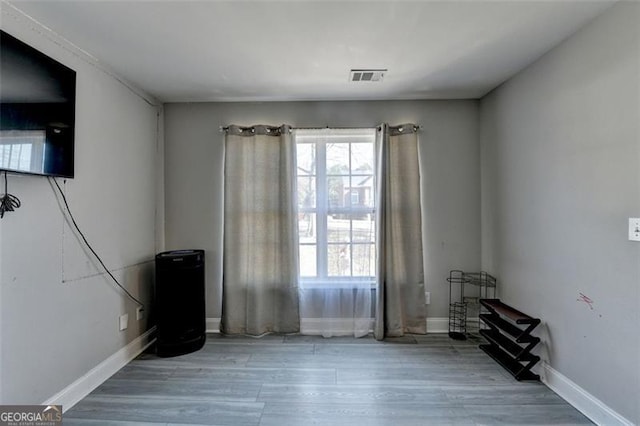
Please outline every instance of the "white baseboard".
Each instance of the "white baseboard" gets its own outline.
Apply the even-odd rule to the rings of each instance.
[[[221,318],[206,318],[206,333],[220,333]]]
[[[337,334],[346,330],[349,330],[351,326],[351,322],[347,320],[337,319],[330,319],[326,320],[318,318],[303,318],[301,322],[301,332],[304,334],[308,334],[317,335],[322,334],[323,327],[327,325],[322,322],[325,321],[332,321],[331,330]],[[444,317],[444,318],[435,317],[426,319],[427,333],[448,333],[448,318]],[[221,318],[206,318],[206,333],[219,333]],[[371,330],[373,330],[373,319],[371,319]]]
[[[597,398],[557,371],[545,363],[541,363],[540,368],[534,369],[540,376],[543,383],[596,424],[601,425],[616,425],[633,426],[633,423],[613,410]]]
[[[301,318],[300,327],[300,333],[306,335],[323,335],[323,333],[328,333],[332,335],[353,335],[353,319],[335,318]],[[371,317],[368,321],[368,332],[371,333],[373,332],[374,321]]]
[[[134,340],[102,362],[58,393],[41,404],[46,405],[62,405],[64,413],[71,408],[109,378],[141,353],[153,343],[155,339],[153,336],[157,327],[154,326]]]
[[[426,321],[427,321],[427,333],[448,333],[449,329],[449,317],[428,317]],[[466,319],[467,329],[468,332],[472,332],[477,331],[479,322],[479,317],[471,317]]]
[[[301,334],[312,335],[321,335],[323,332],[328,330],[337,335],[342,334],[349,334],[352,326],[352,320],[336,318],[334,319],[310,318],[302,318],[300,326],[301,330]],[[206,318],[206,333],[219,333],[221,318]],[[370,332],[373,332],[373,318],[370,321]]]
[[[427,333],[448,333],[449,327],[449,321],[448,317],[428,317],[426,321],[427,327]]]

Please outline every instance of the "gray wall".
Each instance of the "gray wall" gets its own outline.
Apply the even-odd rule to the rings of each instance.
[[[61,208],[47,179],[42,177],[9,175],[9,192],[21,198],[22,207],[5,215],[0,222],[0,331],[1,337],[0,376],[2,404],[33,404],[45,401],[85,374],[147,329],[147,320],[136,322],[135,305],[127,300],[101,272],[65,221]],[[3,29],[77,71],[77,101],[75,155],[75,179],[66,181],[64,189],[77,220],[89,240],[115,274],[132,293],[148,302],[152,288],[153,258],[156,248],[155,223],[156,141],[157,125],[156,110],[113,78],[63,47],[64,43],[10,9],[3,11]],[[118,332],[118,316],[129,313],[129,330]]]
[[[640,243],[627,240],[627,218],[640,216],[640,55],[640,3],[620,3],[481,101],[482,207],[482,267],[496,272],[502,283],[501,293],[505,301],[542,320],[543,348],[539,353],[549,365],[635,424],[640,424],[640,332]],[[593,301],[592,307],[582,301],[582,294]]]
[[[397,123],[413,122],[422,126],[420,137],[421,160],[425,166],[423,194],[426,208],[424,215],[424,241],[426,269],[426,290],[432,292],[432,302],[427,308],[429,317],[447,317],[448,290],[445,279],[451,268],[477,269],[480,264],[480,183],[478,132],[478,101],[394,101],[390,102],[293,102],[271,103],[202,103],[165,105],[166,249],[203,248],[207,253],[207,317],[219,319],[221,305],[223,181],[223,137],[218,127],[230,124],[276,124],[287,123],[297,127],[331,126],[338,127],[373,127],[382,122]]]

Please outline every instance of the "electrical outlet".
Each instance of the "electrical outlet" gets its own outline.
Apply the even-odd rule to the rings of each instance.
[[[139,321],[143,319],[144,317],[144,312],[143,308],[139,306],[136,310],[136,320]]]
[[[425,292],[425,304],[430,304],[430,292]]]
[[[122,331],[127,329],[128,325],[128,314],[124,314],[119,317],[119,330]]]
[[[632,241],[640,241],[640,218],[629,218],[629,240]]]

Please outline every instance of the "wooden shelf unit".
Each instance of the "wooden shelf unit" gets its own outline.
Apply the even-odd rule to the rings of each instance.
[[[490,328],[480,330],[480,334],[490,343],[480,345],[479,347],[514,376],[518,380],[539,380],[539,376],[529,370],[541,359],[537,355],[531,354],[531,350],[540,342],[539,338],[530,334],[540,323],[540,319],[531,317],[504,303],[497,299],[480,299],[480,305],[487,309],[487,313],[480,314],[480,320]]]

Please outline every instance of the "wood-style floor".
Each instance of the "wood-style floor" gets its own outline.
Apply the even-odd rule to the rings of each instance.
[[[591,424],[589,420],[540,382],[518,382],[478,348],[475,340],[460,342],[449,339],[445,333],[424,336],[411,336],[379,342],[372,338],[354,339],[291,335],[256,338],[209,335],[204,348],[198,352],[173,358],[159,358],[151,353],[145,353],[126,366],[64,415],[64,425],[150,426],[155,425],[333,425],[482,425],[501,424],[558,425]]]

